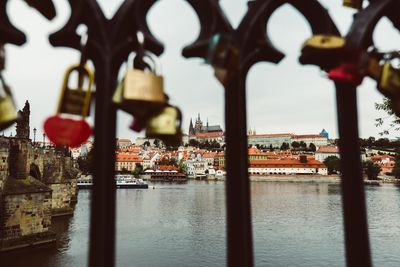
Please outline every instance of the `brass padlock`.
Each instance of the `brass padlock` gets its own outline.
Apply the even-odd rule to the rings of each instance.
[[[364,0],[343,0],[343,6],[350,7],[355,9],[360,10],[362,9],[363,1]]]
[[[1,87],[2,89],[0,93],[0,130],[3,130],[7,128],[13,124],[20,119],[20,115],[17,111],[15,103],[13,99],[12,94],[10,89],[4,80],[1,74],[0,73],[0,77]]]
[[[400,69],[397,69],[393,68],[390,61],[388,61],[383,65],[382,72],[378,85],[378,88],[381,93],[393,100],[394,99],[400,99]]]
[[[345,43],[346,45],[345,39],[339,36],[333,35],[314,35],[305,41],[302,48],[301,52],[301,56],[299,60],[301,64],[311,64],[316,65],[320,67],[324,70],[329,70],[337,66],[341,63],[341,59],[344,55]]]
[[[144,64],[144,70],[136,68],[127,71],[123,80],[121,81],[116,89],[112,100],[120,109],[125,111],[140,119],[144,119],[158,113],[163,107],[167,101],[164,94],[163,82],[163,78],[156,70],[155,62],[147,53],[143,57],[150,59],[153,63],[153,67],[146,63]]]
[[[91,99],[92,89],[94,82],[94,75],[92,71],[85,65],[72,65],[66,72],[63,83],[62,91],[60,96],[58,108],[56,113],[65,113],[75,115],[79,115],[85,117],[89,115],[90,111],[90,105]],[[76,89],[72,89],[69,84],[70,79],[71,75],[74,71],[78,72],[78,84]],[[87,81],[87,88],[83,89],[85,78]]]
[[[146,138],[153,138],[162,140],[166,146],[177,146],[181,145],[182,141],[182,132],[181,128],[182,118],[182,114],[180,110],[176,107],[168,105],[158,114],[148,120],[146,130]]]

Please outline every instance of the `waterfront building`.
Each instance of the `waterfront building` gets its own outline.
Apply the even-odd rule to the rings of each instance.
[[[315,153],[315,159],[321,162],[324,162],[326,158],[331,157],[329,156],[334,156],[338,158],[340,158],[340,153],[338,147],[331,147],[325,146],[323,147],[319,147]]]
[[[140,156],[131,154],[117,154],[116,157],[115,170],[118,171],[124,171],[122,170],[133,171],[139,163],[140,164],[143,166],[143,160]]]
[[[186,165],[186,169],[188,176],[193,176],[193,177],[205,175],[207,170],[209,169],[208,161],[202,158],[200,154],[194,155],[193,153],[191,157],[191,158],[185,161],[184,164]]]
[[[296,159],[292,158],[275,160],[254,160],[249,162],[249,174],[254,175],[314,175],[312,174],[326,175],[328,174],[326,166],[321,162],[317,160],[313,159],[309,159],[305,156],[301,156],[300,159]]]
[[[248,144],[252,146],[259,146],[270,147],[272,144],[272,147],[276,148],[280,148],[284,142],[290,145],[292,141],[292,137],[295,135],[292,133],[283,133],[281,134],[256,134],[248,135]]]

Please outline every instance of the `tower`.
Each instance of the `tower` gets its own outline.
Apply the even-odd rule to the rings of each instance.
[[[200,112],[198,115],[198,118],[196,119],[195,126],[194,125],[195,134],[200,133],[202,132],[203,124],[200,118]]]
[[[195,135],[195,128],[194,130],[192,119],[190,119],[189,132],[188,130],[189,136]]]
[[[16,137],[18,138],[25,139],[29,139],[30,133],[30,105],[28,101],[26,101],[23,109],[18,112],[20,117],[21,117],[16,126]]]

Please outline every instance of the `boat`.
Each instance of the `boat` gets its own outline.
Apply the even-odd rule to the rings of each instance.
[[[117,175],[115,176],[116,184],[117,188],[123,188],[142,189],[148,189],[148,184],[143,181],[142,179],[138,179],[136,178],[132,175]]]
[[[147,170],[146,172],[145,170],[145,174],[150,175],[150,180],[154,182],[187,182],[188,179],[186,175],[173,170],[174,171],[158,171],[160,170],[155,171],[151,170]]]
[[[122,188],[143,189],[148,189],[148,184],[143,181],[142,179],[138,179],[136,178],[132,175],[117,175],[115,176],[116,186],[118,188]],[[87,178],[85,179],[77,179],[77,186],[79,189],[83,189],[92,188],[93,186],[93,179],[91,178]]]
[[[83,189],[92,188],[93,184],[93,179],[91,178],[83,179],[79,178],[78,180],[77,178],[77,186],[79,189]]]

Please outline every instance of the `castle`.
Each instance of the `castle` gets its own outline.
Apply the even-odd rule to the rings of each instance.
[[[205,126],[203,126],[203,123],[200,117],[200,113],[199,113],[197,118],[196,119],[194,127],[193,124],[192,119],[190,119],[189,132],[188,130],[189,136],[193,136],[197,135],[201,133],[208,133],[223,132],[223,131],[220,125],[216,125],[210,126],[209,127],[208,118]]]

